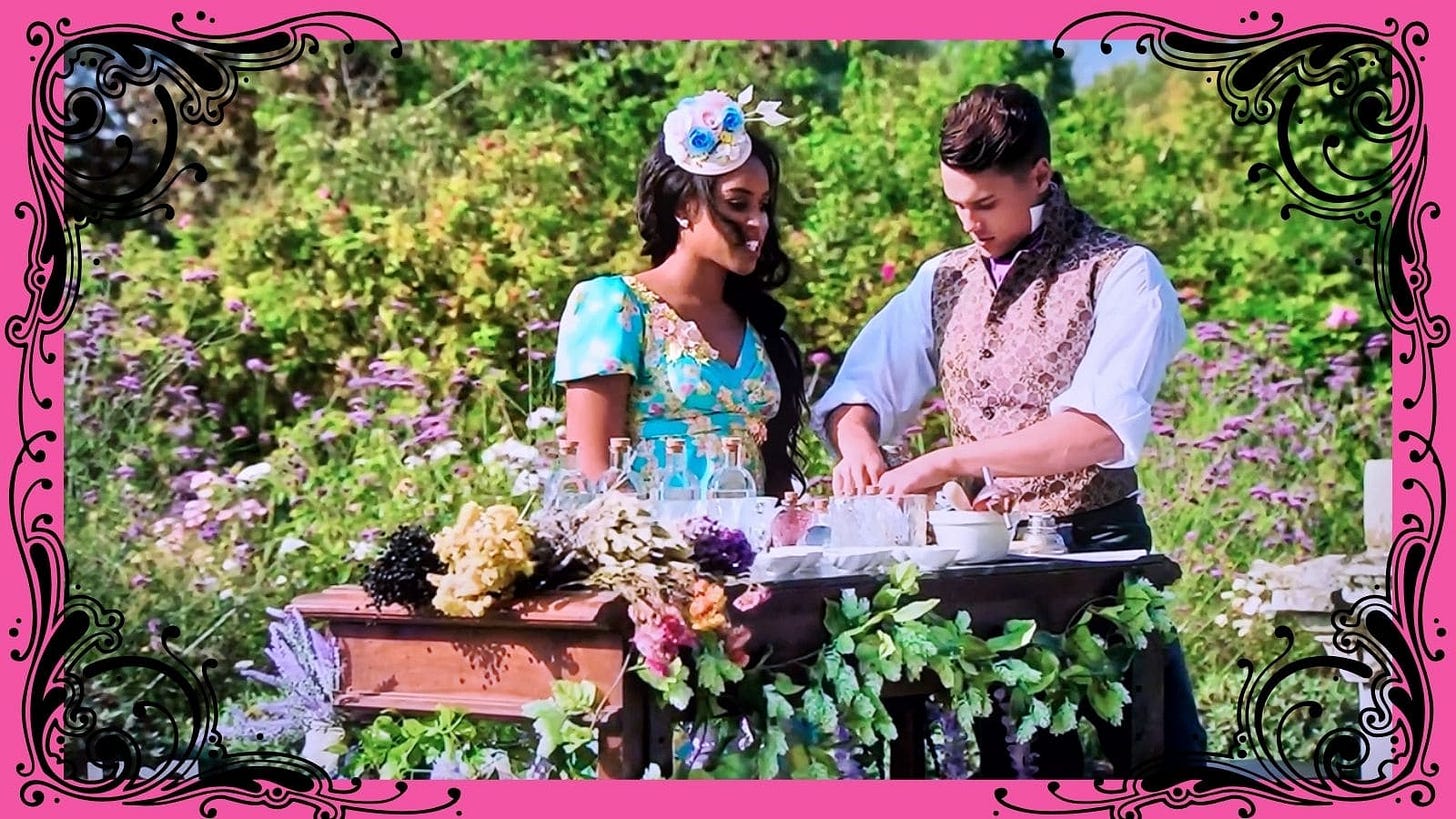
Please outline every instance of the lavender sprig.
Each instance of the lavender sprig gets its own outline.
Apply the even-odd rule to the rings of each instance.
[[[940,730],[943,740],[938,755],[942,777],[946,779],[969,779],[968,750],[968,735],[955,713],[954,709],[941,707],[939,703],[932,700],[926,704],[931,719]]]
[[[331,640],[308,626],[297,609],[290,607],[284,610],[269,608],[266,612],[276,620],[269,627],[269,643],[264,653],[272,662],[276,673],[269,673],[248,668],[241,671],[242,676],[273,688],[282,695],[279,699],[259,704],[245,712],[234,709],[220,729],[226,738],[244,738],[265,742],[300,739],[313,722],[334,722],[333,696],[340,683],[340,665],[337,647]]]
[[[1017,722],[1013,717],[1009,694],[1005,688],[998,687],[992,695],[1002,715],[1002,722],[1007,731],[1006,741],[1011,765],[1016,778],[1027,779],[1035,777],[1038,769],[1035,763],[1037,755],[1031,751],[1030,743],[1017,741]]]
[[[832,751],[836,766],[841,778],[858,780],[866,778],[864,768],[854,755],[854,747],[853,736],[841,720],[837,725],[834,745]]]

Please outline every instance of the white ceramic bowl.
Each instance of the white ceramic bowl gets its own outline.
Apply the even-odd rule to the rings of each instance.
[[[946,568],[957,560],[960,550],[957,546],[932,545],[928,546],[898,549],[895,555],[897,561],[912,561],[921,571],[935,571]]]
[[[1012,532],[1007,528],[1005,520],[1000,513],[951,510],[934,510],[928,514],[929,524],[934,530],[937,543],[945,548],[954,548],[957,552],[957,561],[964,563],[980,563],[1003,559],[1009,554]]]
[[[811,574],[821,561],[824,551],[815,547],[797,546],[793,547],[776,547],[758,553],[753,564],[753,574],[771,579],[783,579],[791,576]]]
[[[823,548],[812,546],[780,546],[767,550],[766,555],[780,555],[788,557],[798,557],[800,561],[794,570],[798,573],[809,573],[820,564],[824,552]]]
[[[841,547],[828,549],[824,554],[826,560],[837,569],[842,572],[852,574],[863,573],[869,570],[880,562],[879,550],[859,547]]]
[[[771,579],[781,579],[790,576],[799,570],[805,559],[804,555],[796,554],[784,554],[777,550],[771,550],[757,554],[753,566],[753,574]]]

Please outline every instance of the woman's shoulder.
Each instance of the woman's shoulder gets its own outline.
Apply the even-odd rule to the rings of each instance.
[[[617,309],[640,310],[640,300],[633,291],[626,276],[618,274],[601,274],[578,282],[573,288],[568,298],[568,303],[580,308],[590,306],[601,308],[609,306]]]
[[[622,293],[631,292],[625,276],[618,274],[610,274],[605,273],[595,275],[577,282],[574,286],[572,292],[587,295]]]

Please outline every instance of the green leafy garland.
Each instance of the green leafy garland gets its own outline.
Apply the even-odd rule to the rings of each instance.
[[[1000,635],[985,640],[971,632],[971,617],[963,610],[950,620],[933,612],[939,599],[916,599],[919,578],[913,563],[893,567],[888,582],[868,601],[849,589],[826,605],[825,624],[830,640],[808,661],[741,669],[728,660],[720,643],[710,638],[674,661],[666,676],[639,665],[633,670],[658,692],[659,703],[684,715],[686,737],[674,775],[695,778],[789,777],[810,779],[885,773],[885,754],[897,731],[881,697],[885,683],[918,681],[931,672],[945,691],[942,699],[963,727],[993,712],[992,690],[1001,685],[1007,693],[1003,706],[1016,743],[1028,743],[1039,730],[1059,736],[1077,728],[1078,708],[1085,700],[1100,717],[1117,726],[1131,696],[1122,682],[1137,650],[1146,648],[1150,633],[1169,640],[1174,632],[1166,613],[1169,596],[1141,577],[1127,576],[1115,598],[1089,602],[1063,633],[1038,631],[1033,620],[1010,620]]]

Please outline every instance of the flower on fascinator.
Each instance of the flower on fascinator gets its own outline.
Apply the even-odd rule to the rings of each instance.
[[[704,156],[718,144],[718,137],[705,126],[696,126],[688,133],[686,142],[691,156]]]
[[[663,122],[664,149],[680,168],[699,175],[718,175],[730,172],[743,165],[752,154],[752,146],[745,129],[747,122],[758,121],[770,126],[779,126],[790,120],[778,111],[779,101],[759,101],[750,112],[747,107],[752,101],[753,87],[749,86],[735,99],[722,91],[710,90],[696,96],[683,98]]]
[[[726,132],[735,133],[743,130],[745,123],[744,116],[740,108],[735,104],[731,104],[723,111],[722,122],[722,127]]]

